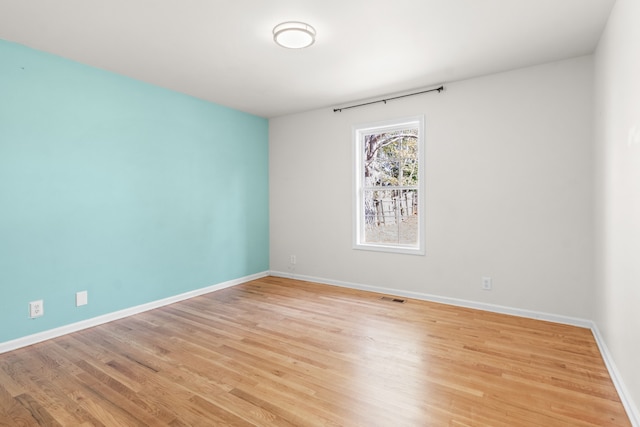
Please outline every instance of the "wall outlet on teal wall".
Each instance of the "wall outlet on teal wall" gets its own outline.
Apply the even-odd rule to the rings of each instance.
[[[88,303],[88,292],[86,291],[76,292],[76,305],[77,307],[81,306],[89,304]]]
[[[44,315],[44,305],[43,300],[37,300],[39,301],[34,301],[29,303],[29,314],[30,318],[35,318],[40,317]]]

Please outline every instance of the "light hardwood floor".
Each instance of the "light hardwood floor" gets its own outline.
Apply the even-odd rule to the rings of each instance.
[[[575,327],[408,299],[405,304],[380,300],[382,295],[287,279],[268,277],[0,355],[0,425],[93,426],[385,426],[630,426],[590,331]]]

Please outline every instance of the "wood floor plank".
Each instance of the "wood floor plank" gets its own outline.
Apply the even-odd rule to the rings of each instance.
[[[411,427],[420,426],[630,426],[591,332],[587,329],[411,299],[402,304],[382,300],[379,294],[282,278],[267,277],[0,355],[0,426],[143,426],[349,426]]]
[[[21,404],[18,398],[14,398],[9,392],[0,385],[0,426],[36,426],[41,424],[25,406]]]
[[[31,415],[38,425],[43,425],[50,426],[54,427],[61,426],[42,405],[42,404],[28,394],[23,394],[16,397],[16,401],[18,401]]]

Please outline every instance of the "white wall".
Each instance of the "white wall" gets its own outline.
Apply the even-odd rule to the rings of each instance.
[[[271,119],[270,130],[271,269],[280,272],[475,301],[580,318],[593,319],[593,250],[592,126],[593,64],[589,56],[448,84],[444,93],[427,94],[336,113],[330,108]],[[351,238],[352,151],[351,128],[353,124],[419,114],[426,115],[426,216],[427,256],[390,254],[353,250]],[[481,291],[481,276],[492,276],[494,291]],[[291,254],[298,256],[294,272],[288,264]]]
[[[596,289],[596,321],[608,348],[636,406],[640,403],[640,23],[640,2],[636,0],[617,0],[595,55],[595,88],[596,158],[596,258],[597,262]]]

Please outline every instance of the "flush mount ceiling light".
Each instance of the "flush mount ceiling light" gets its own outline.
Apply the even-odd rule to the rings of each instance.
[[[279,45],[286,48],[295,49],[310,47],[315,41],[316,32],[314,28],[306,23],[294,21],[289,21],[280,24],[274,27],[273,32],[274,41]]]

